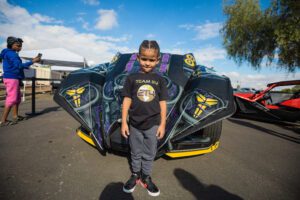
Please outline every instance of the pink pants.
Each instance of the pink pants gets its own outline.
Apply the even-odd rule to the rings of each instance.
[[[10,79],[4,78],[3,81],[6,88],[6,99],[5,106],[7,107],[11,107],[11,106],[20,104],[21,100],[21,93],[19,84],[19,80],[17,79]]]

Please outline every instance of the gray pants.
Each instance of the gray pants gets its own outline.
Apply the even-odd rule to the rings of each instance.
[[[141,130],[137,129],[132,126],[130,126],[129,144],[130,144],[131,152],[131,163],[132,171],[134,172],[138,172],[142,171],[142,173],[146,175],[150,175],[152,170],[153,163],[157,150],[157,139],[156,135],[158,127],[157,125],[156,125],[151,128],[146,130]]]

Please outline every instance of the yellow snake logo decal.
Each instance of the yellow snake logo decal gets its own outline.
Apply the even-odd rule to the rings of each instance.
[[[66,94],[67,94],[72,97],[73,97],[73,100],[76,106],[76,107],[80,107],[80,96],[85,90],[85,88],[83,87],[79,87],[81,88],[75,89],[67,90]]]
[[[119,58],[119,55],[116,55],[112,58],[111,63],[115,63]]]
[[[195,70],[192,75],[194,77],[200,77],[201,75],[201,71],[199,70],[200,71],[196,70]]]
[[[198,104],[193,116],[194,118],[198,118],[207,107],[210,107],[217,104],[218,102],[218,100],[210,98],[206,98],[205,96],[201,94],[197,94],[196,99],[198,103]]]
[[[196,62],[194,56],[190,55],[192,54],[187,54],[185,59],[184,60],[185,63],[192,68],[194,68],[196,66]]]

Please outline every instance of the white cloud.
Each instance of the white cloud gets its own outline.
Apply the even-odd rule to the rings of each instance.
[[[82,0],[83,3],[89,5],[95,6],[100,4],[101,3],[97,0]]]
[[[61,20],[57,20],[54,18],[47,16],[36,13],[32,15],[32,16],[40,22],[51,23],[59,24],[63,24],[63,21]]]
[[[102,9],[98,10],[99,17],[96,24],[95,28],[101,30],[108,30],[118,26],[117,17],[117,13],[113,10],[107,10]]]
[[[222,60],[226,58],[226,53],[225,49],[215,47],[211,46],[203,48],[200,48],[195,51],[194,50],[194,55],[196,59],[199,64],[210,65],[211,65],[213,61],[220,60]]]
[[[82,28],[86,30],[90,30],[89,25],[90,24],[86,21],[85,21],[83,17],[79,16],[76,20],[81,23],[82,23]]]
[[[131,36],[126,35],[119,38],[115,38],[110,36],[101,36],[90,33],[80,33],[73,28],[55,24],[44,24],[45,18],[47,16],[43,16],[43,19],[37,17],[31,14],[25,9],[21,7],[12,5],[4,1],[0,1],[0,37],[5,40],[10,35],[21,37],[24,41],[23,50],[45,49],[62,47],[85,57],[89,61],[93,60],[96,63],[100,63],[110,61],[114,54],[119,51],[122,52],[127,52],[131,49],[123,45],[119,45],[115,42],[128,41]],[[2,44],[3,48],[7,44]]]
[[[82,16],[86,15],[86,12],[78,12],[77,14],[78,16]]]
[[[208,21],[204,24],[200,25],[187,24],[179,25],[179,28],[183,28],[187,30],[192,30],[196,32],[195,40],[205,40],[213,38],[219,36],[219,32],[222,26],[222,23],[216,22],[217,23],[212,23]]]
[[[230,78],[233,87],[237,87],[238,84],[242,87],[249,87],[259,89],[264,89],[266,88],[268,83],[290,80],[295,80],[300,79],[300,73],[290,74],[280,73],[282,74],[260,74],[259,72],[251,74],[242,74],[238,72],[234,71],[230,71],[232,72],[223,72],[219,73],[222,74]]]
[[[174,48],[172,49],[162,49],[161,52],[175,54],[183,54],[188,53],[188,52],[182,49],[178,48]]]
[[[125,42],[129,41],[132,37],[132,35],[124,35],[121,37],[117,38],[109,36],[98,36],[98,40],[99,39],[111,42]]]
[[[187,42],[179,41],[177,42],[173,45],[173,47],[177,47],[182,45],[186,43]]]
[[[157,36],[154,34],[150,33],[146,35],[146,38],[151,39],[155,38]]]
[[[178,26],[180,27],[178,28],[184,28],[182,29],[190,30],[195,28],[195,25],[191,24],[183,24]]]
[[[204,40],[212,38],[219,36],[219,32],[221,28],[222,24],[220,23],[207,23],[203,25],[201,25],[196,27],[197,34],[195,39]]]
[[[119,10],[122,10],[126,7],[125,6],[124,4],[120,4],[118,7]]]

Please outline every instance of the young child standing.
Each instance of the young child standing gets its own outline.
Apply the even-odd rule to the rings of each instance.
[[[21,100],[20,84],[22,83],[22,79],[24,79],[24,69],[28,69],[33,63],[40,61],[40,56],[35,57],[30,61],[22,64],[22,61],[18,54],[21,50],[23,41],[22,39],[11,36],[7,38],[7,48],[3,49],[0,55],[0,59],[2,60],[3,64],[3,70],[4,72],[3,77],[3,81],[5,85],[6,91],[6,98],[4,111],[0,122],[0,126],[5,126],[15,124],[19,121],[24,119],[24,116],[19,116],[18,111]],[[13,107],[13,121],[8,121],[7,118],[11,109]]]
[[[139,53],[137,58],[140,64],[140,72],[128,75],[128,76],[125,82],[122,95],[124,96],[122,111],[122,120],[121,133],[123,137],[128,138],[131,150],[131,162],[132,174],[128,181],[123,185],[123,191],[127,193],[132,193],[134,190],[137,183],[139,183],[148,190],[149,195],[154,196],[158,196],[160,192],[156,185],[152,182],[151,175],[152,168],[157,149],[157,140],[163,138],[165,133],[167,107],[166,102],[168,97],[166,85],[164,79],[153,71],[153,70],[159,62],[160,56],[160,49],[158,43],[155,41],[144,40],[139,47]],[[128,128],[127,119],[129,113],[129,126]]]

